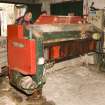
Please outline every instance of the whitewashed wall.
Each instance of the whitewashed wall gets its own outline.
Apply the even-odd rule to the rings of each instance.
[[[14,23],[15,19],[14,12],[14,4],[12,4],[0,3],[0,8],[4,10],[7,14],[6,18],[7,16],[7,23],[10,24]]]
[[[7,25],[9,24],[13,24],[15,22],[14,9],[14,4],[12,4],[0,3],[0,25],[1,31],[0,35],[3,36],[7,36]]]
[[[88,0],[89,5],[91,5],[92,2],[94,2],[94,7],[98,8],[99,9],[105,9],[105,0]]]

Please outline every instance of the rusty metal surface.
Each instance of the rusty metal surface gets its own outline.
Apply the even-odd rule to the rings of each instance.
[[[35,25],[31,25],[31,29],[33,32],[34,34],[35,31],[42,32],[58,32],[71,31],[80,31],[81,30],[81,26],[83,25],[79,24],[69,24],[71,25],[67,24],[46,24],[42,25],[34,24]]]
[[[33,33],[37,31],[38,32],[43,32],[41,33],[46,32],[60,32],[73,31],[90,31],[92,32],[97,31],[95,32],[102,31],[100,30],[91,24],[45,24],[43,25],[39,24],[41,25],[35,24],[33,25],[30,26],[30,27]]]
[[[53,59],[58,61],[65,60],[76,57],[82,55],[86,54],[84,53],[94,52],[96,49],[96,41],[92,39],[92,35],[95,33],[99,33],[101,37],[102,33],[102,31],[96,27],[91,24],[47,24],[41,25],[35,24],[30,27],[31,34],[32,33],[33,33],[32,35],[37,38],[43,38],[41,39],[43,44],[45,48],[47,48],[48,51],[47,52],[49,57],[49,60]],[[58,59],[54,59],[52,55],[52,50],[54,46],[59,46],[60,48],[58,52],[53,52],[55,53],[59,53],[59,57]],[[48,57],[46,57],[47,58],[48,60]]]

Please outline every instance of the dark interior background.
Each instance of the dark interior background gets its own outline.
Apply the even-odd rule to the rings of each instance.
[[[34,21],[38,18],[41,13],[41,8],[42,4],[32,4],[34,5],[30,4],[28,6],[29,11],[30,10],[31,10],[33,15],[32,20]]]
[[[80,1],[69,1],[60,3],[52,4],[51,5],[51,9],[50,7],[51,11],[51,14],[56,15],[66,15],[71,12],[74,12],[76,16],[82,16],[83,14],[83,1],[82,0]]]

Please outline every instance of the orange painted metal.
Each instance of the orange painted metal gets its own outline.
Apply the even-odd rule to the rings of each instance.
[[[8,37],[7,35],[8,38],[7,39],[11,40],[14,39],[18,39],[16,38],[20,39],[23,39],[24,38],[23,29],[22,25],[8,25],[8,29],[7,27],[8,31]]]
[[[41,16],[36,20],[35,25],[36,23],[39,24],[74,24],[78,23],[83,19],[79,16]]]
[[[53,46],[51,50],[51,57],[55,59],[59,59],[60,55],[60,46]]]
[[[22,26],[14,25],[10,26],[8,26],[8,62],[9,70],[15,70],[25,75],[34,75],[36,72],[36,53],[35,53],[36,51],[35,40],[30,40],[24,39],[23,31],[21,30],[23,30]]]

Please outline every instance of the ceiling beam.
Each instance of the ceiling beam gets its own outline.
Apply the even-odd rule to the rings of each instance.
[[[0,0],[0,2],[6,3],[10,3],[23,4],[37,4],[38,2],[37,1],[39,0]]]
[[[20,4],[18,3],[22,4],[20,3],[25,4],[37,4],[45,2],[54,3],[62,2],[67,1],[83,1],[81,0],[0,0],[0,2],[7,3],[16,3]]]

